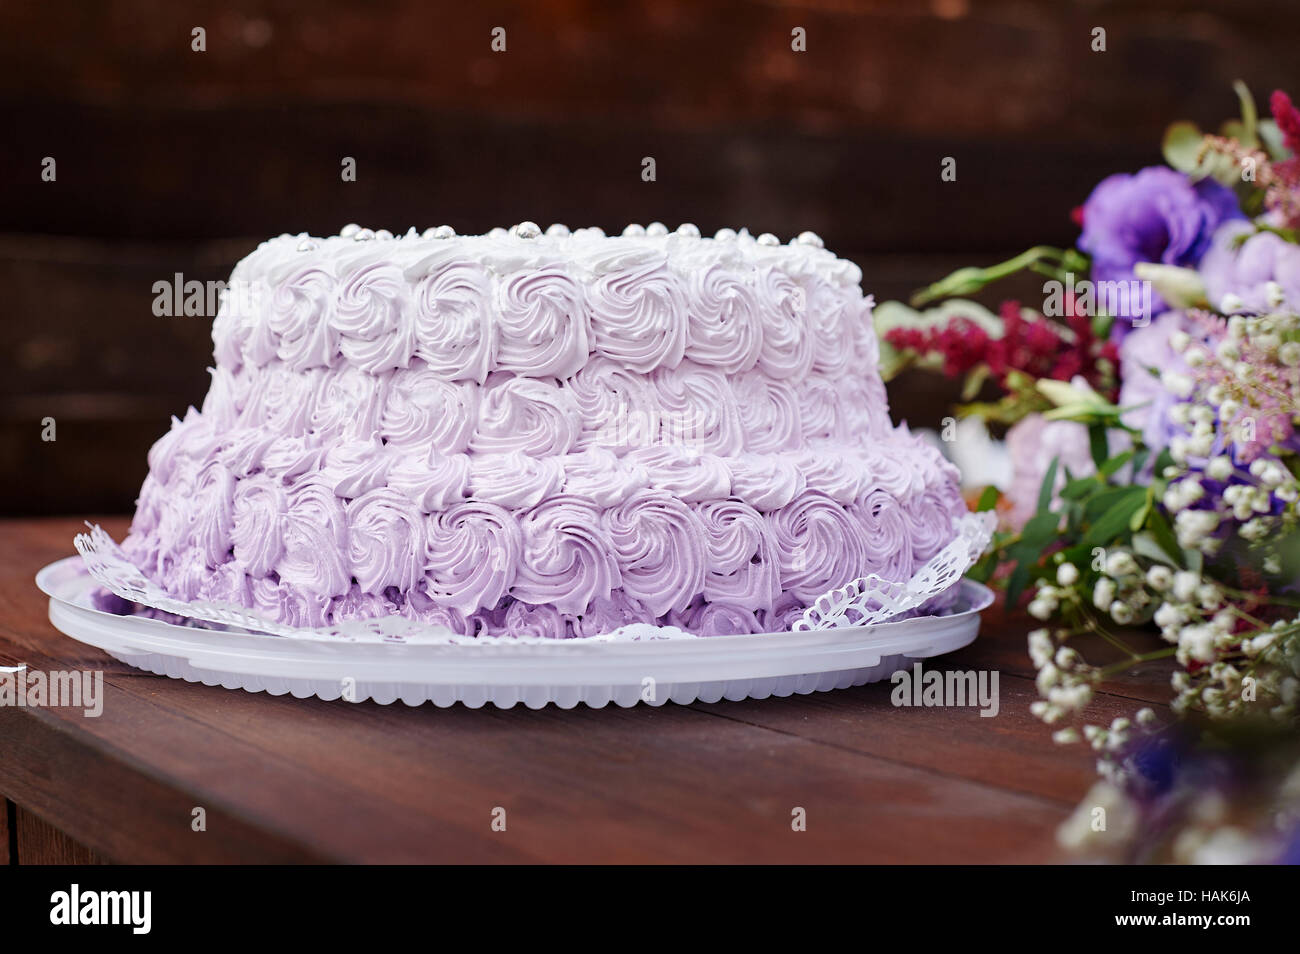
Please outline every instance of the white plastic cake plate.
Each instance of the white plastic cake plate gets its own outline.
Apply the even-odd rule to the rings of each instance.
[[[86,572],[80,557],[69,557],[46,566],[36,577],[37,586],[50,597],[49,617],[55,628],[136,668],[187,681],[303,698],[419,704],[511,707],[522,702],[528,708],[620,705],[734,701],[845,688],[882,680],[915,662],[963,648],[977,638],[980,612],[994,601],[990,589],[963,578],[957,602],[949,613],[859,627],[700,638],[603,642],[578,639],[518,644],[500,640],[487,644],[392,644],[305,639],[180,625],[146,617],[120,616],[94,608],[90,597],[97,584]]]

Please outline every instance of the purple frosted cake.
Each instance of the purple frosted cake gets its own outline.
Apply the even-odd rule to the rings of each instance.
[[[817,595],[867,573],[903,580],[954,538],[953,518],[965,511],[954,470],[929,444],[890,423],[870,313],[856,266],[829,253],[811,232],[789,242],[725,229],[705,239],[695,227],[629,226],[621,236],[526,223],[480,236],[459,236],[446,227],[398,237],[350,225],[334,238],[281,235],[239,262],[213,328],[215,363],[208,397],[154,445],[125,552],[148,577],[175,597],[235,603],[283,624],[311,627],[395,613],[467,634],[587,636],[637,622],[673,625],[703,635],[784,631]]]

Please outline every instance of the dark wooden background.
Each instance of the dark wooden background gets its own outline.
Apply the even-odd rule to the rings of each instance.
[[[990,260],[1036,242],[1071,243],[1070,213],[1100,176],[1157,161],[1161,129],[1176,117],[1211,125],[1236,111],[1230,81],[1243,77],[1261,100],[1277,85],[1297,90],[1300,17],[1295,0],[1068,2],[1064,0],[739,0],[622,5],[591,2],[279,2],[268,0],[79,2],[6,0],[0,7],[0,269],[4,341],[0,351],[0,509],[9,514],[119,512],[129,508],[145,471],[145,452],[173,415],[203,397],[211,346],[207,319],[154,317],[152,283],[175,274],[217,280],[262,238],[285,231],[332,232],[351,220],[396,231],[442,223],[470,232],[527,219],[618,229],[629,221],[696,222],[706,233],[725,225],[788,236],[809,228],[864,268],[866,287],[881,299],[900,296],[960,263]],[[925,422],[945,396],[924,382],[894,387],[895,415]],[[340,181],[342,157],[357,158],[358,181]],[[656,158],[658,181],[641,182],[641,157]],[[939,181],[944,156],[957,158],[957,182]],[[489,49],[494,26],[507,28],[507,52]],[[1091,52],[1091,30],[1107,29],[1107,52]],[[807,30],[807,53],[789,49],[796,25]],[[42,442],[40,420],[57,419],[57,441]],[[45,156],[57,160],[57,182],[40,181]],[[207,52],[191,51],[191,30],[207,30]]]

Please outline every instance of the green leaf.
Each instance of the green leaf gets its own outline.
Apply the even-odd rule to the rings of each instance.
[[[1241,111],[1241,121],[1234,137],[1247,148],[1255,149],[1259,144],[1256,134],[1258,117],[1254,98],[1244,81],[1239,79],[1233,82],[1233,88],[1238,97]]]
[[[1064,500],[1069,501],[1080,500],[1095,490],[1104,486],[1093,475],[1069,480],[1064,486],[1059,496]]]
[[[1140,487],[1128,486],[1115,487],[1105,486],[1100,491],[1087,500],[1085,505],[1084,518],[1089,524],[1096,522],[1104,514],[1130,495],[1135,491],[1145,494],[1145,489]]]
[[[1088,426],[1090,449],[1094,463],[1100,471],[1108,457],[1109,451],[1107,436],[1107,429],[1104,424],[1096,423]]]
[[[1142,528],[1152,507],[1153,500],[1151,489],[1148,488],[1142,503],[1129,520],[1129,530],[1134,533]]]
[[[1147,525],[1152,537],[1175,564],[1181,566],[1183,562],[1183,552],[1177,542],[1176,537],[1163,511],[1158,508],[1152,508],[1148,516]]]
[[[990,374],[988,366],[984,364],[980,364],[971,370],[966,376],[960,396],[962,401],[971,401],[977,396]]]
[[[1283,134],[1273,119],[1265,119],[1258,122],[1257,133],[1272,160],[1281,160],[1289,157],[1289,151],[1285,146]]]
[[[1143,505],[1147,498],[1147,489],[1142,487],[1126,487],[1124,496],[1115,500],[1114,504],[1098,517],[1085,534],[1082,542],[1089,547],[1108,545],[1125,533],[1134,514]]]
[[[1134,452],[1130,450],[1122,453],[1104,462],[1099,469],[1101,476],[1105,478],[1109,478],[1119,471],[1126,463],[1134,457]]]
[[[1008,580],[1006,595],[1006,606],[1010,609],[1014,609],[1030,579],[1029,568],[1023,565],[1018,565],[1012,572]]]
[[[987,583],[995,571],[998,565],[998,556],[997,551],[993,550],[983,556],[967,571],[966,576],[971,579],[981,583]]]
[[[1162,144],[1162,153],[1166,161],[1172,168],[1185,173],[1195,172],[1198,167],[1198,155],[1204,136],[1200,129],[1194,123],[1187,121],[1181,121],[1171,124],[1166,130]]]
[[[988,485],[982,492],[977,502],[976,508],[976,512],[986,512],[994,509],[999,498],[1000,494],[996,486]]]
[[[1050,509],[1051,504],[1054,494],[1056,477],[1059,464],[1059,457],[1054,457],[1051,462],[1045,474],[1040,488],[1037,505],[1037,512],[1041,513]]]
[[[1133,458],[1133,463],[1132,474],[1137,475],[1142,474],[1149,455],[1149,449],[1144,446],[1138,448]]]

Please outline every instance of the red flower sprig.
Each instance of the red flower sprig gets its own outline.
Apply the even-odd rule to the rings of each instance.
[[[961,377],[981,366],[987,367],[991,379],[1004,391],[1009,391],[1006,378],[1010,372],[1018,371],[1031,377],[1067,381],[1080,374],[1098,391],[1113,396],[1117,349],[1113,341],[1099,341],[1093,333],[1091,320],[1076,310],[1073,300],[1066,299],[1068,336],[1060,325],[1040,315],[1027,319],[1017,301],[1005,301],[998,310],[1004,329],[1002,337],[994,337],[977,324],[962,316],[955,316],[944,324],[926,328],[896,328],[886,331],[885,340],[895,348],[922,356],[938,356],[946,376]]]

